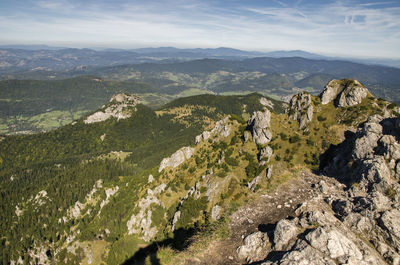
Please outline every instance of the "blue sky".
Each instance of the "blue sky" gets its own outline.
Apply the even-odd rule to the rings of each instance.
[[[185,48],[204,47],[229,47],[248,50],[270,51],[275,50],[292,50],[299,49],[329,55],[336,55],[358,57],[373,57],[400,58],[400,1],[322,0],[230,0],[226,1],[210,0],[167,0],[163,1],[95,0],[0,0],[0,44],[42,44],[73,47],[103,47],[126,48],[172,46]]]

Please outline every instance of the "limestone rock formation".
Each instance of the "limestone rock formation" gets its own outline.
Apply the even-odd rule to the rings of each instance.
[[[156,227],[152,223],[152,205],[162,205],[162,202],[157,198],[157,194],[159,194],[165,190],[166,184],[162,183],[153,190],[148,188],[146,196],[142,197],[137,205],[139,211],[137,214],[133,214],[127,223],[128,234],[136,234],[141,233],[141,238],[145,241],[149,241],[155,237],[158,231]]]
[[[270,142],[272,137],[272,134],[268,128],[270,125],[271,114],[269,110],[267,109],[264,111],[258,111],[254,112],[248,122],[249,127],[250,126],[253,139],[256,144],[262,144],[260,145],[266,144]]]
[[[266,107],[268,107],[272,109],[274,106],[273,102],[272,101],[267,99],[263,97],[259,99],[260,103],[260,104]]]
[[[182,148],[178,150],[168,158],[164,158],[161,162],[160,164],[159,171],[160,172],[165,168],[167,167],[174,168],[178,166],[183,163],[186,159],[188,159],[192,156],[194,152],[194,148],[188,147],[182,147]]]
[[[112,117],[113,117],[119,120],[124,119],[131,117],[131,113],[132,109],[140,102],[138,96],[122,93],[113,96],[110,100],[108,105],[102,107],[103,110],[98,111],[91,115],[87,117],[83,122],[87,124],[94,123],[104,121]]]
[[[231,130],[231,126],[230,117],[228,114],[228,116],[221,120],[217,121],[214,127],[211,131],[205,131],[201,134],[195,137],[195,144],[197,144],[208,139],[213,136],[214,140],[218,138],[218,136],[226,137],[230,135]]]
[[[299,228],[291,221],[284,219],[280,221],[279,221],[274,232],[274,246],[275,250],[282,250],[284,246],[288,244],[290,240],[297,236]]]
[[[253,262],[258,261],[265,265],[296,264],[400,264],[400,191],[399,176],[396,170],[399,163],[398,155],[400,151],[400,135],[397,129],[397,119],[373,116],[358,128],[356,133],[349,134],[344,142],[329,152],[329,160],[325,167],[325,172],[330,178],[320,175],[321,180],[314,185],[314,196],[301,204],[295,211],[295,216],[280,220],[272,230],[265,232],[258,232],[256,240],[247,240],[244,245],[238,251],[239,257]],[[265,246],[259,238],[264,234],[273,235],[272,246],[264,251],[264,256],[280,258],[262,260],[261,255],[258,249]]]
[[[289,117],[290,118],[298,121],[300,129],[305,129],[310,122],[312,121],[314,108],[313,107],[311,99],[311,95],[307,92],[301,92],[301,93],[294,95],[290,101],[288,110],[287,110]]]
[[[342,80],[332,80],[325,86],[323,91],[320,95],[322,104],[327,104],[333,100],[336,107],[348,107],[360,104],[363,99],[367,97],[369,91],[357,80],[344,79]]]
[[[244,243],[243,245],[238,247],[237,251],[239,259],[244,260],[248,262],[253,262],[261,259],[266,257],[266,253],[267,254],[270,247],[269,239],[267,233],[260,232],[256,232],[254,233],[249,235],[244,239]]]
[[[273,154],[273,151],[271,147],[270,146],[266,146],[266,147],[260,150],[259,156],[259,160],[260,162],[262,161],[269,162]]]

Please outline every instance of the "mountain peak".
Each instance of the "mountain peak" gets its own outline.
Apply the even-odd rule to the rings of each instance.
[[[135,112],[136,110],[135,106],[140,102],[138,97],[132,94],[119,93],[115,95],[110,99],[109,103],[103,106],[101,110],[98,111],[87,117],[84,121],[84,123],[88,124],[97,122],[101,122],[113,117],[118,119],[116,120],[125,119],[131,117],[133,107]]]
[[[368,89],[357,80],[349,79],[344,79],[340,80],[331,80],[325,87],[323,91],[320,96],[321,98],[322,104],[327,104],[333,100],[336,107],[348,107],[356,105],[360,103],[365,98],[366,98],[369,93]]]

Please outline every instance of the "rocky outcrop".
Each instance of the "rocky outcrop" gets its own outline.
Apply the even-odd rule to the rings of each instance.
[[[291,221],[284,219],[277,223],[276,228],[274,232],[274,249],[279,251],[283,249],[283,247],[287,245],[293,238],[297,237],[298,231],[299,233],[299,228]]]
[[[267,99],[263,97],[261,99],[260,97],[260,101],[259,99],[261,105],[265,106],[263,107],[268,107],[272,109],[273,109],[274,105],[272,101]]]
[[[264,259],[260,264],[268,265],[289,264],[400,264],[400,191],[399,176],[396,170],[399,160],[398,155],[400,151],[400,136],[397,126],[397,119],[374,116],[358,128],[357,133],[348,134],[345,142],[328,152],[330,156],[324,170],[331,178],[321,176],[321,180],[314,185],[315,195],[301,204],[296,210],[294,216],[278,221],[270,231],[262,232],[257,232],[257,238],[270,235],[272,246],[263,252],[264,256],[273,257]],[[253,262],[262,260],[258,247],[263,250],[264,244],[259,240],[247,240],[239,257]]]
[[[258,111],[254,112],[248,122],[248,124],[251,129],[252,136],[255,143],[258,144],[263,145],[268,143],[271,141],[272,135],[271,131],[269,130],[270,124],[271,115],[270,111],[267,109],[264,111]]]
[[[127,223],[128,235],[141,233],[141,238],[145,241],[149,241],[155,237],[158,231],[156,227],[152,223],[152,207],[155,205],[159,205],[163,206],[159,199],[158,200],[157,195],[164,191],[167,185],[163,183],[153,189],[148,189],[146,195],[141,198],[139,202],[136,206],[139,210],[138,214],[133,214]]]
[[[121,93],[123,94],[118,94],[113,96],[110,100],[108,104],[102,107],[102,110],[98,111],[91,115],[87,117],[84,121],[84,123],[88,124],[92,123],[101,122],[113,117],[117,119],[117,120],[130,118],[132,114],[132,109],[140,102],[138,96],[132,95]]]
[[[336,107],[348,107],[356,105],[361,103],[363,99],[367,97],[368,91],[359,81],[355,80],[347,79],[341,80],[332,80],[325,86],[323,91],[320,95],[321,100],[322,104],[327,104],[333,100]]]
[[[273,150],[272,149],[270,146],[266,146],[266,147],[261,149],[259,155],[259,160],[260,164],[264,164],[269,162],[273,154]]]
[[[299,124],[300,129],[305,129],[310,122],[312,121],[314,108],[313,107],[311,99],[311,95],[307,92],[301,92],[301,93],[294,95],[290,101],[289,106],[287,112],[290,118],[297,121]]]
[[[159,171],[160,172],[165,168],[167,167],[174,168],[178,166],[188,159],[192,156],[194,152],[194,148],[188,147],[182,147],[182,148],[178,150],[168,158],[164,158],[161,162],[160,164]]]
[[[205,131],[201,134],[195,137],[195,144],[198,144],[212,137],[214,141],[220,136],[224,137],[225,138],[229,136],[231,132],[231,127],[232,125],[230,119],[230,115],[228,115],[228,116],[221,120],[217,121],[214,127],[211,131]]]

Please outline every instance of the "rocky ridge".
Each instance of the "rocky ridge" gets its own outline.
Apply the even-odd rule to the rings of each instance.
[[[117,120],[130,118],[132,114],[130,109],[134,108],[140,102],[138,97],[134,95],[122,93],[113,96],[107,105],[102,106],[102,110],[98,111],[91,115],[87,117],[84,121],[85,124],[100,122],[107,120],[112,117],[116,118]]]
[[[329,153],[330,158],[325,167],[325,172],[330,177],[323,177],[314,187],[316,195],[299,206],[292,217],[278,221],[271,230],[265,232],[259,231],[244,238],[243,245],[237,249],[238,256],[244,261],[251,262],[259,261],[263,265],[280,264],[400,264],[400,210],[400,173],[397,169],[400,162],[398,155],[400,151],[400,131],[398,125],[400,118],[385,118],[377,116],[373,116],[342,144]]]
[[[357,80],[344,79],[342,80],[332,80],[325,86],[323,91],[320,96],[321,98],[321,103],[325,105],[334,100],[335,107],[348,107],[356,105],[360,103],[368,95],[369,91]]]

